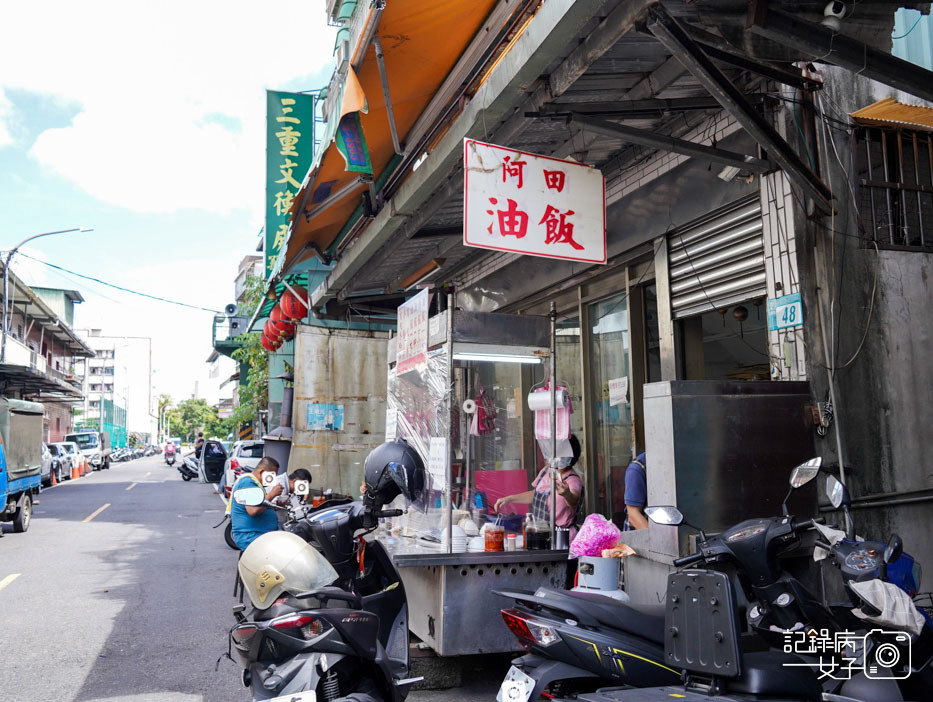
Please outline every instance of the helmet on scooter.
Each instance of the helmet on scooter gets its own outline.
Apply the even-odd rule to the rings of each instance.
[[[258,609],[268,609],[285,592],[294,595],[326,586],[338,578],[337,573],[328,561],[308,543],[294,534],[284,531],[277,531],[264,534],[255,539],[242,554],[238,564],[238,571],[246,592],[252,604]]]
[[[366,490],[364,501],[376,503],[372,507],[377,510],[401,494],[408,500],[415,501],[419,499],[425,486],[424,464],[418,452],[402,438],[391,442],[387,442],[376,448],[367,456],[364,466],[364,479]]]

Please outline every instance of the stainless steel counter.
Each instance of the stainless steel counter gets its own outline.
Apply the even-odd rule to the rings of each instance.
[[[496,594],[492,590],[513,589],[533,591],[540,587],[565,588],[571,563],[567,551],[464,552],[449,554],[438,549],[425,548],[407,539],[381,538],[401,574],[409,606],[409,624],[411,631],[441,656],[465,655],[483,653],[511,652],[521,650],[517,640],[504,624],[499,610],[512,606],[512,600]]]

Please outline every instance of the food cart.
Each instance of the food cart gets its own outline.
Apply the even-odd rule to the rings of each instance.
[[[428,318],[427,293],[414,302],[415,322],[400,308],[399,336],[390,341],[388,356],[387,439],[406,438],[420,453],[428,470],[424,501],[376,532],[400,570],[410,606],[410,630],[440,656],[513,651],[519,647],[499,614],[510,602],[492,591],[498,589],[566,588],[572,572],[567,550],[550,549],[553,519],[546,537],[525,545],[523,537],[524,504],[504,521],[492,513],[496,498],[526,490],[544,463],[534,437],[532,413],[527,409],[526,395],[553,375],[554,319],[534,316],[474,313],[454,309],[448,298],[448,308]],[[504,541],[517,549],[486,552],[484,530],[497,523],[515,536]]]

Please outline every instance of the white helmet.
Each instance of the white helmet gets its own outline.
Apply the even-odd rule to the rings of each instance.
[[[337,573],[328,561],[308,543],[296,535],[285,531],[276,531],[264,534],[255,539],[243,553],[239,561],[238,570],[249,599],[257,609],[268,609],[285,591],[293,595],[326,586],[338,578]]]

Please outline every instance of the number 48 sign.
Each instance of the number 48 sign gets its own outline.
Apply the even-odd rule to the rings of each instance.
[[[771,331],[801,326],[803,322],[802,305],[800,292],[768,300],[768,327]]]

